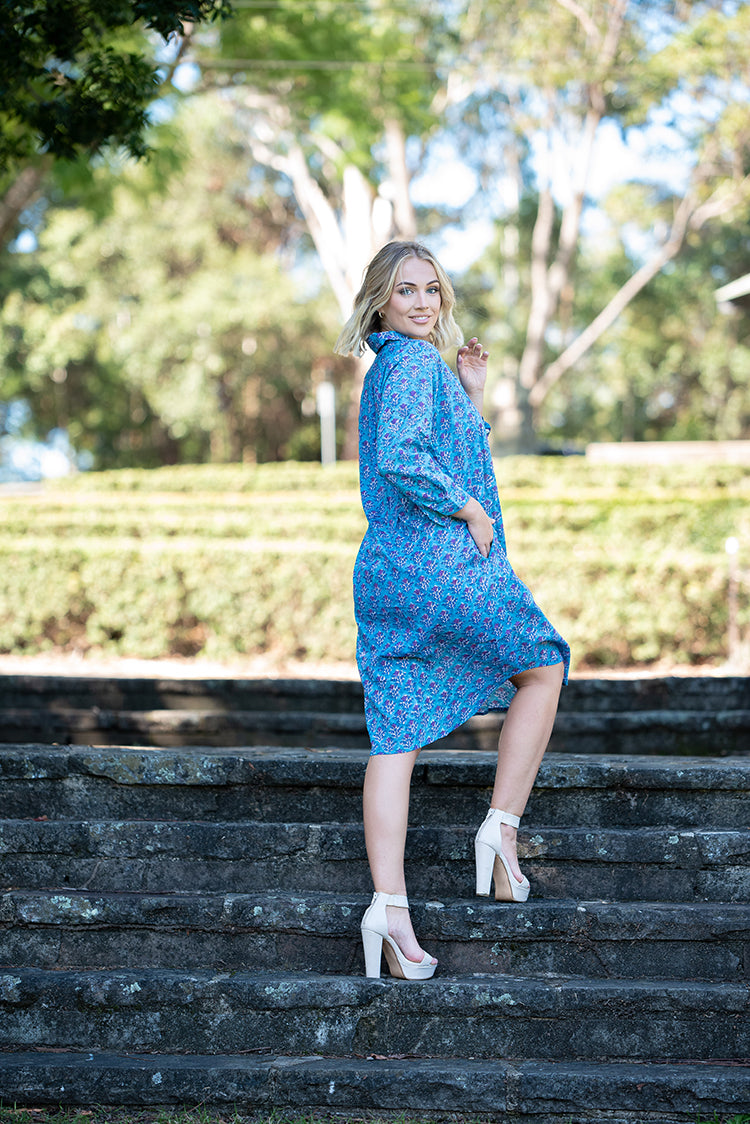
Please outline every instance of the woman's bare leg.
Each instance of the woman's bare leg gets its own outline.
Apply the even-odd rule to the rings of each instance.
[[[369,758],[363,789],[363,807],[366,849],[375,891],[391,894],[406,894],[404,867],[404,854],[407,829],[411,775],[420,750],[415,750],[407,753],[374,755]],[[415,936],[408,909],[388,905],[387,912],[389,932],[407,959],[418,962],[425,956]]]
[[[491,806],[519,816],[523,813],[551,734],[563,679],[563,663],[527,670],[512,679],[517,690],[508,710],[499,739],[497,766]],[[521,883],[522,877],[516,851],[516,829],[504,823],[501,828],[503,849],[514,876]]]

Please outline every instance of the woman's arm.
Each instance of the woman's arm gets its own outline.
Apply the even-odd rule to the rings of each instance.
[[[377,441],[377,468],[404,494],[426,513],[447,516],[465,522],[478,550],[483,557],[489,556],[494,534],[494,526],[481,504],[451,478],[433,456],[431,437],[433,406],[431,361],[426,362],[423,351],[416,351],[411,360],[393,367],[384,378]],[[481,400],[486,372],[487,353],[473,339],[459,354],[459,364],[463,371],[462,384],[468,395],[471,384],[480,401],[472,400],[481,413]]]
[[[483,410],[484,387],[486,382],[488,353],[479,343],[477,338],[473,337],[457,354],[457,366],[459,378],[465,391],[481,416]],[[472,498],[459,510],[454,513],[454,517],[465,522],[479,552],[485,558],[489,556],[494,536],[494,525],[480,503]]]
[[[401,347],[397,361],[383,374],[377,431],[377,468],[396,488],[430,517],[450,517],[470,499],[469,493],[458,484],[438,461],[434,453],[432,433],[433,419],[433,376],[442,361],[433,347],[416,341]]]

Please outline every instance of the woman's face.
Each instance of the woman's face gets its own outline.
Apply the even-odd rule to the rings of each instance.
[[[382,326],[413,338],[428,339],[437,322],[442,302],[440,287],[433,265],[428,261],[410,256],[402,262],[396,275],[396,280],[390,297],[383,309]]]

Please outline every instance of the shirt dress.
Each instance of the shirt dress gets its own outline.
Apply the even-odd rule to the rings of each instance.
[[[473,715],[507,707],[516,690],[509,678],[531,668],[563,662],[566,682],[569,668],[569,646],[550,624],[508,562],[498,493],[487,436],[489,427],[432,344],[388,331],[371,334],[366,341],[377,356],[365,377],[360,410],[360,488],[368,528],[355,562],[354,585],[358,665],[364,689],[366,720],[373,754],[401,753],[419,748],[450,732]],[[479,501],[494,522],[495,536],[488,559],[481,555],[464,521],[450,517],[472,497]]]

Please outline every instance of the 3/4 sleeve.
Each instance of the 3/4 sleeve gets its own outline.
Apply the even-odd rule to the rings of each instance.
[[[381,389],[377,434],[377,469],[407,498],[432,518],[451,516],[468,502],[470,495],[455,482],[439,461],[433,436],[435,364],[441,362],[437,353],[425,353],[425,344],[412,348],[401,349],[397,362],[385,371]]]

